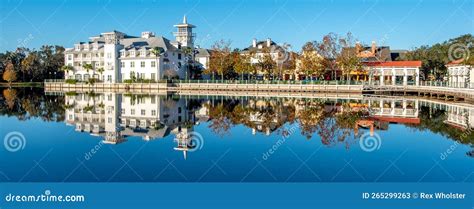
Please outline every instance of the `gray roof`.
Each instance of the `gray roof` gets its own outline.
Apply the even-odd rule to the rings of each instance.
[[[134,48],[137,49],[144,49],[142,48],[150,49],[156,47],[160,47],[164,49],[165,51],[172,50],[176,50],[176,48],[171,44],[169,40],[161,36],[157,36],[159,37],[141,38],[129,38],[121,39],[120,42],[123,45],[125,50],[129,50]]]
[[[208,49],[201,48],[197,48],[196,50],[197,52],[196,57],[210,57],[210,50]]]
[[[86,43],[93,44],[91,43],[105,44],[105,38],[102,34],[113,33],[119,33],[123,34],[124,38],[120,40],[120,44],[124,45],[124,48],[128,50],[128,49],[135,48],[137,49],[145,47],[147,48],[162,47],[165,51],[170,50],[176,50],[176,48],[171,44],[169,40],[161,36],[147,38],[143,38],[134,36],[127,35],[121,32],[117,31],[113,30],[115,31],[101,33],[101,35],[88,38],[91,40]],[[82,44],[87,42],[78,42]]]
[[[265,49],[269,48],[267,45],[266,39],[265,41],[260,41],[256,43],[256,47],[253,47],[253,45],[251,45],[248,47],[242,50],[243,54],[244,53],[251,51],[256,52],[260,52],[264,49]],[[273,47],[280,47],[273,41],[271,41],[270,45],[270,50]],[[259,48],[259,45],[262,45],[262,48]]]
[[[139,128],[134,129],[129,127],[125,128],[122,132],[122,135],[131,136],[139,136],[143,137],[147,136],[151,138],[163,138],[169,134],[169,128],[168,126],[164,126],[163,128],[156,130],[152,128],[147,129]]]

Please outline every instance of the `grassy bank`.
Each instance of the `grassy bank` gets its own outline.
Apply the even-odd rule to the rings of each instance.
[[[41,82],[15,82],[17,83],[13,83],[12,82],[11,87],[43,87],[43,83]],[[0,87],[9,87],[9,84],[7,83],[0,83]]]

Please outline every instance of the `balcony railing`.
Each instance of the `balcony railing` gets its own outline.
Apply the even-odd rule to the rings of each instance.
[[[196,35],[196,33],[184,32],[173,32],[174,36],[190,36],[195,37]]]

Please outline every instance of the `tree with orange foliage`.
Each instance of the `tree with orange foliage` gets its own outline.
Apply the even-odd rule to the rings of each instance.
[[[15,71],[14,68],[13,64],[10,63],[6,66],[5,71],[3,74],[3,79],[8,82],[9,86],[11,86],[11,83],[17,79],[17,76]]]

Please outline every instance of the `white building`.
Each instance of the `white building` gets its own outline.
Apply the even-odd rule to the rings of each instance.
[[[102,136],[104,143],[116,144],[124,141],[124,138],[121,134],[119,120],[121,100],[121,96],[114,93],[107,93],[105,94],[82,94],[66,95],[65,99],[66,101],[66,124],[76,126],[75,130],[79,132],[86,132],[96,136]]]
[[[179,100],[167,99],[166,96],[148,95],[123,95],[114,93],[94,94],[84,94],[66,95],[65,99],[66,115],[66,124],[76,127],[75,131],[88,133],[94,136],[100,136],[104,143],[115,144],[125,141],[125,138],[131,136],[138,136],[145,140],[150,140],[162,138],[171,133],[177,134],[193,125],[195,122],[194,112],[187,109],[185,100]]]
[[[242,50],[241,55],[246,56],[250,56],[250,63],[253,65],[260,63],[264,57],[270,55],[273,61],[275,61],[278,66],[289,59],[289,50],[287,46],[281,46],[272,41],[269,37],[264,41],[257,41],[257,39],[252,39],[252,45]],[[258,76],[263,76],[267,73],[259,69],[257,69]]]
[[[450,87],[463,88],[474,88],[474,70],[473,66],[469,65],[462,64],[462,60],[459,60],[448,63],[446,66],[448,70],[448,84]]]
[[[200,48],[196,48],[195,61],[199,63],[200,64],[202,69],[207,69],[209,66],[209,64],[211,52],[209,49]]]
[[[184,17],[183,23],[175,25],[178,31],[174,33],[175,37],[175,41],[171,41],[161,36],[156,36],[151,32],[142,32],[141,37],[130,36],[118,31],[106,32],[94,37],[90,37],[88,42],[82,42],[75,44],[74,48],[69,48],[65,50],[65,64],[73,67],[73,69],[65,73],[65,79],[74,79],[78,81],[90,81],[91,78],[108,83],[113,83],[122,82],[127,80],[134,81],[142,81],[147,80],[152,82],[160,79],[173,78],[183,78],[187,75],[184,55],[182,51],[182,47],[189,47],[194,48],[194,41],[195,35],[192,31],[195,26],[187,23],[186,17]]]
[[[414,85],[419,86],[419,77],[420,73],[421,61],[390,61],[386,62],[381,62],[363,63],[368,69],[369,74],[368,79],[369,85],[396,85],[401,86]]]

